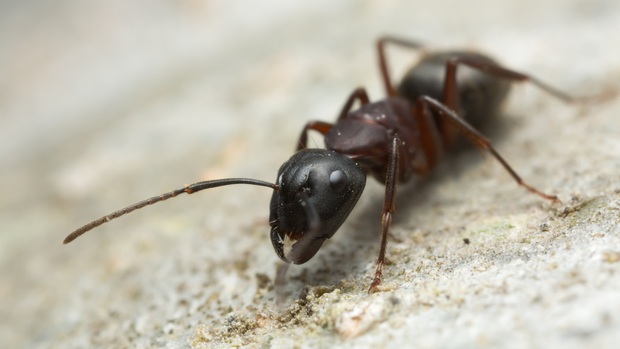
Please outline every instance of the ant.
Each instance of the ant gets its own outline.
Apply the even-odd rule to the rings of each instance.
[[[270,206],[271,241],[277,255],[288,264],[303,264],[313,257],[325,241],[333,236],[348,216],[364,190],[367,174],[371,174],[385,185],[381,227],[381,242],[374,275],[368,292],[377,292],[381,283],[389,228],[395,211],[394,200],[398,182],[405,182],[414,174],[425,175],[433,169],[446,150],[453,150],[459,134],[479,149],[487,152],[500,163],[519,185],[546,200],[559,204],[557,196],[544,193],[523,180],[482,134],[474,128],[497,113],[513,82],[528,82],[566,103],[594,100],[592,97],[572,97],[529,75],[505,68],[487,56],[469,51],[450,51],[423,55],[420,61],[409,70],[397,87],[391,82],[386,55],[386,45],[390,44],[410,49],[424,49],[423,45],[414,41],[393,37],[381,37],[376,44],[380,71],[387,97],[371,103],[365,88],[357,88],[350,94],[335,123],[311,121],[306,124],[300,135],[296,153],[279,168],[276,183],[247,178],[230,178],[198,182],[136,203],[99,218],[77,229],[66,237],[64,245],[98,226],[145,206],[169,199],[183,193],[191,194],[203,190],[227,185],[244,184],[267,187],[273,190]],[[326,149],[307,149],[308,133],[311,129],[323,135]],[[352,108],[356,101],[360,104],[358,109]]]

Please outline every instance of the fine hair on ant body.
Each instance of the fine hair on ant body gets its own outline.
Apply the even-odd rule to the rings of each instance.
[[[333,236],[348,216],[364,190],[367,173],[385,184],[381,226],[381,242],[374,275],[368,292],[378,291],[381,284],[389,229],[395,209],[394,200],[398,182],[406,182],[413,174],[424,175],[431,171],[445,152],[454,149],[459,136],[463,136],[480,150],[488,152],[512,177],[520,186],[544,199],[556,203],[560,200],[554,195],[545,193],[524,181],[476,128],[497,113],[513,82],[529,82],[549,94],[567,103],[594,101],[601,97],[572,97],[529,75],[505,68],[487,56],[469,51],[450,51],[426,54],[406,74],[397,87],[390,78],[385,46],[393,45],[411,49],[422,49],[423,45],[414,41],[393,37],[381,37],[377,43],[380,72],[387,97],[372,103],[364,87],[355,89],[347,99],[335,123],[311,121],[306,124],[300,135],[296,152],[279,169],[275,183],[247,178],[230,178],[198,182],[136,203],[99,218],[77,229],[65,238],[64,245],[98,226],[138,209],[185,193],[190,194],[203,190],[232,184],[247,184],[267,187],[273,190],[269,218],[271,241],[278,256],[287,263],[303,264],[314,256],[325,241]],[[310,129],[324,135],[325,149],[307,149],[307,139]],[[360,105],[354,110],[355,101]]]

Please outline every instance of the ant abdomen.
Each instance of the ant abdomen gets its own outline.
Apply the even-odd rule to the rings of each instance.
[[[459,115],[474,127],[478,127],[490,118],[497,114],[502,103],[509,92],[511,81],[490,75],[478,69],[466,66],[459,66],[456,77],[460,106]],[[446,69],[448,62],[452,59],[466,59],[486,64],[498,65],[494,60],[485,55],[467,51],[449,51],[430,54],[423,57],[418,63],[411,67],[402,79],[398,87],[398,94],[415,104],[420,96],[428,96],[440,101],[444,100],[444,92],[446,85]],[[438,116],[434,116],[439,127]]]

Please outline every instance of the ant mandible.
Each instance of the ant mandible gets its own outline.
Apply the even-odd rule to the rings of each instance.
[[[287,263],[302,264],[312,258],[326,240],[332,237],[346,219],[361,195],[365,186],[366,174],[370,173],[385,184],[380,247],[376,268],[369,292],[378,291],[382,278],[388,234],[395,208],[394,199],[398,182],[405,182],[414,174],[424,175],[432,170],[445,151],[453,149],[458,136],[462,135],[474,145],[494,157],[520,186],[550,202],[560,202],[555,195],[546,194],[525,182],[492,146],[489,140],[474,128],[496,113],[510,88],[511,82],[529,82],[555,97],[567,103],[592,100],[592,97],[572,97],[528,75],[502,67],[489,57],[471,51],[451,51],[424,55],[418,64],[410,69],[397,87],[391,82],[385,50],[387,44],[420,50],[424,46],[418,42],[392,37],[382,37],[376,42],[381,74],[387,98],[371,103],[365,88],[355,89],[348,98],[334,124],[320,121],[311,121],[306,124],[300,136],[296,153],[279,168],[276,183],[247,178],[231,178],[198,182],[139,202],[106,215],[79,228],[66,237],[64,245],[96,227],[135,210],[185,193],[189,194],[216,187],[235,184],[248,184],[273,188],[270,210],[271,241],[278,256]],[[326,149],[307,149],[307,135],[310,130],[317,131],[324,136]],[[356,101],[361,105],[358,109],[352,109]],[[468,71],[458,70],[462,66],[469,67]]]

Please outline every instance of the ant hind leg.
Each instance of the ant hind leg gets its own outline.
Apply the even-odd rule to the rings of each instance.
[[[490,140],[485,137],[463,119],[453,110],[439,101],[427,96],[420,97],[419,103],[424,103],[439,114],[444,120],[452,126],[478,148],[488,152],[497,160],[519,185],[531,192],[545,199],[557,203],[561,202],[557,196],[544,193],[523,180],[507,162],[492,146]]]

